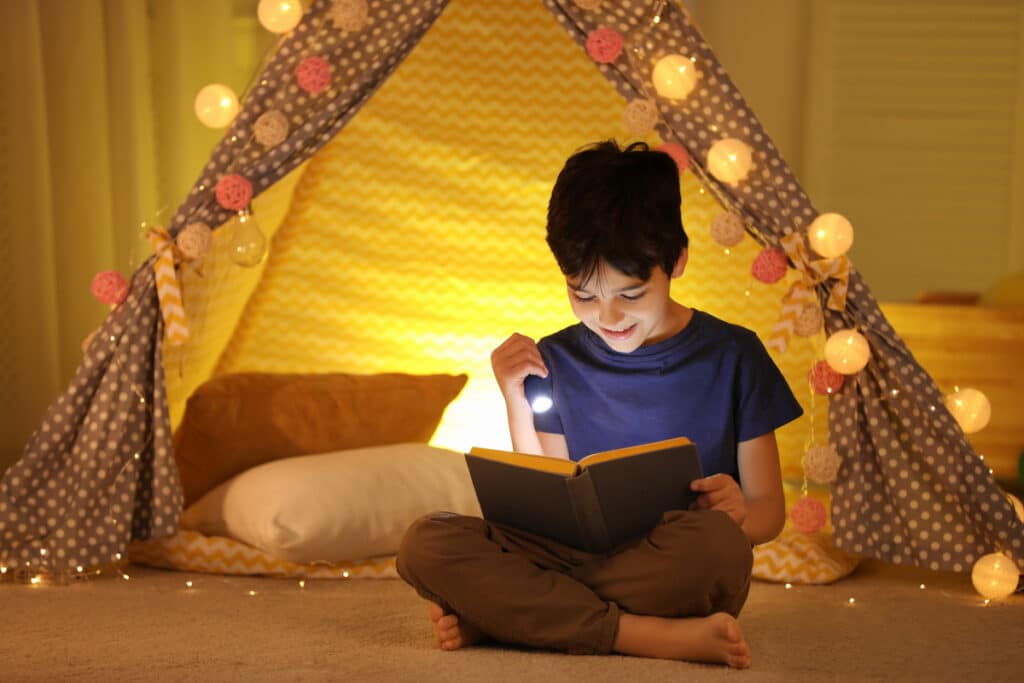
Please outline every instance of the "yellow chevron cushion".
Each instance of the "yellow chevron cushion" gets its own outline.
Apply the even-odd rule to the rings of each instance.
[[[824,530],[814,534],[805,534],[787,526],[776,540],[754,547],[753,577],[762,580],[803,584],[828,584],[849,575],[859,564],[859,558],[835,547],[828,532]]]
[[[429,441],[450,402],[459,394],[467,379],[466,375],[382,373],[373,375],[264,373],[251,372],[221,375],[200,386],[187,401],[184,418],[174,436],[174,450],[187,506],[227,479],[257,465],[292,456],[395,443]]]

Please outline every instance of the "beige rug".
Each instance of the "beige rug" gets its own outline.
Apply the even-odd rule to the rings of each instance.
[[[1024,681],[1024,595],[985,607],[966,576],[926,573],[867,562],[855,575],[832,586],[787,588],[756,582],[740,621],[754,654],[753,669],[739,673],[721,667],[623,657],[583,657],[489,646],[447,653],[434,649],[423,601],[397,580],[308,580],[303,589],[297,580],[233,578],[131,567],[129,580],[107,578],[61,588],[0,584],[0,681],[480,681],[488,683],[507,681],[715,681]]]

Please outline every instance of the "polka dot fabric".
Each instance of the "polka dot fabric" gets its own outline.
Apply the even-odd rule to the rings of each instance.
[[[172,454],[161,358],[162,320],[158,310],[151,262],[136,273],[127,300],[107,317],[85,353],[84,360],[67,390],[49,408],[46,416],[29,441],[21,460],[8,469],[0,486],[0,562],[13,576],[43,574],[63,575],[119,562],[129,542],[175,533],[182,502],[176,466]]]
[[[859,273],[851,267],[848,295],[844,311],[826,311],[826,333],[854,327],[868,338],[874,357],[864,370],[847,378],[843,388],[830,398],[830,439],[843,461],[832,494],[831,513],[836,545],[847,551],[894,563],[912,564],[929,569],[968,572],[979,555],[998,550],[1008,552],[1024,570],[1024,525],[945,407],[939,390],[887,322]],[[783,236],[796,231],[803,232],[819,214],[681,4],[629,0],[607,1],[588,10],[572,0],[543,0],[547,7],[581,48],[590,32],[600,27],[612,28],[624,36],[627,44],[620,57],[611,64],[594,64],[627,101],[653,97],[661,117],[655,128],[664,140],[681,144],[689,155],[690,168],[728,211],[743,215],[755,239],[766,247],[778,247]],[[692,93],[680,101],[657,96],[649,79],[651,65],[638,62],[633,46],[652,56],[675,53],[694,58],[700,78]],[[731,186],[716,180],[707,170],[708,150],[722,138],[738,138],[753,150],[751,170],[743,181]],[[815,289],[823,309],[829,292],[826,286]],[[653,22],[653,6],[662,6],[658,22]]]
[[[8,569],[4,576],[28,577],[41,573],[64,577],[122,561],[129,543],[175,534],[182,503],[178,474],[172,455],[162,356],[163,328],[150,259],[136,271],[127,300],[109,315],[90,344],[70,386],[49,409],[18,462],[7,470],[0,485],[0,565]],[[169,230],[174,237],[192,222],[219,226],[232,216],[243,193],[224,191],[221,179],[235,175],[252,185],[246,203],[311,156],[321,146],[331,139],[352,117],[413,48],[446,5],[446,0],[370,0],[366,20],[357,30],[342,30],[329,18],[332,0],[315,0],[299,25],[283,40],[183,204],[177,210]],[[304,91],[293,76],[301,63],[313,55],[331,64],[331,81],[314,96]],[[269,111],[283,112],[291,134],[269,150],[257,141],[254,128],[259,117]]]

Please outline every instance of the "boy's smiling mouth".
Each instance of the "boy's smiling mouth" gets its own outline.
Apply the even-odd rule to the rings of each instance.
[[[637,323],[635,323],[629,327],[622,330],[613,330],[602,327],[600,328],[602,332],[607,338],[618,341],[624,340],[630,337],[637,327]]]

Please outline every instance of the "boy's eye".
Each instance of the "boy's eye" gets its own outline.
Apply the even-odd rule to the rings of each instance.
[[[630,301],[635,301],[643,297],[646,293],[646,291],[631,295],[623,294],[621,295],[623,299]]]
[[[577,302],[584,303],[589,303],[594,301],[595,297],[591,296],[591,297],[582,296],[577,293],[573,293],[573,296]]]

